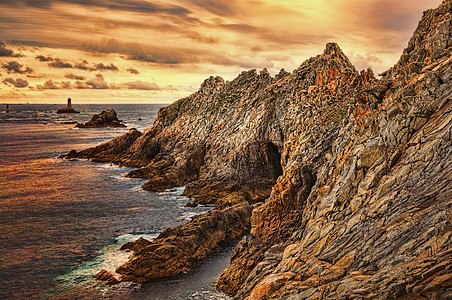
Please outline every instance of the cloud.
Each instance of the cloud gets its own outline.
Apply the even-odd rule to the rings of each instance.
[[[233,9],[232,4],[236,1],[224,0],[189,0],[188,2],[192,3],[212,13],[222,16],[229,15],[233,13]]]
[[[105,80],[103,75],[99,73],[95,75],[95,77],[89,80],[85,81],[78,80],[74,83],[73,88],[80,89],[108,89],[110,88],[109,84]]]
[[[74,65],[74,68],[77,69],[88,71],[119,71],[119,68],[112,63],[108,64],[110,65],[105,65],[102,63],[98,63],[91,66],[86,60],[84,60],[80,63],[78,63]]]
[[[51,61],[47,64],[51,67],[56,68],[70,68],[82,70],[87,71],[119,71],[119,68],[112,63],[106,65],[102,63],[98,63],[93,65],[89,65],[88,61],[84,60],[78,63],[73,64],[71,63],[62,61],[60,58],[52,58],[51,56],[45,57],[41,55],[36,57],[37,60],[44,61]]]
[[[62,82],[60,83],[49,80],[41,86],[37,85],[37,89],[68,89],[72,88],[79,89],[118,89],[141,90],[145,90],[149,91],[154,90],[162,90],[156,83],[143,81],[136,81],[119,84],[114,83],[110,84],[106,81],[103,75],[99,73],[95,75],[95,77],[91,79],[86,81],[82,80],[78,80],[72,85],[68,82]],[[78,76],[76,76],[68,76],[74,78]],[[69,75],[74,75],[72,74],[66,74]]]
[[[86,78],[86,77],[73,74],[74,73],[67,73],[69,74],[65,74],[65,78],[76,80],[85,80]]]
[[[69,63],[65,62],[64,62],[58,58],[57,58],[47,64],[50,65],[48,66],[55,68],[73,68],[73,65]]]
[[[25,74],[29,74],[33,73],[33,69],[27,66],[28,67],[23,67],[25,66],[21,64],[16,61],[11,61],[7,63],[3,63],[0,67],[4,69],[9,73]]]
[[[46,56],[40,55],[39,55],[35,57],[35,59],[42,62],[46,62],[53,61],[53,58],[50,56],[44,57]]]
[[[24,88],[28,86],[28,81],[20,78],[18,78],[15,80],[12,78],[7,78],[2,82],[6,85],[11,84],[15,87],[18,88]]]
[[[90,69],[94,71],[96,70],[100,71],[107,70],[115,71],[119,71],[118,67],[114,65],[111,62],[109,65],[105,65],[102,63],[97,63],[94,68]]]
[[[103,39],[98,43],[88,43],[84,44],[85,50],[106,53],[118,53],[123,55],[127,59],[165,65],[174,65],[190,63],[194,64],[199,63],[210,63],[215,65],[228,66],[239,66],[245,68],[256,68],[271,67],[274,65],[266,59],[260,59],[256,57],[248,57],[240,55],[227,54],[220,50],[199,49],[169,48],[165,46],[160,47],[132,42],[123,42],[112,38],[110,39]]]
[[[37,84],[36,89],[41,90],[48,90],[67,89],[71,89],[72,87],[71,83],[68,81],[55,82],[52,80],[48,80],[42,85],[38,85]]]
[[[363,54],[355,53],[350,53],[352,54],[348,54],[348,56],[350,60],[358,70],[366,69],[370,67],[380,73],[383,62],[381,59],[374,55],[368,53],[364,55]]]
[[[88,71],[91,71],[92,68],[89,65],[88,67],[88,62],[86,60],[82,60],[82,62],[80,63],[75,64],[74,68],[76,69]]]
[[[434,7],[422,2],[429,2],[425,0],[423,1],[401,0],[395,2],[391,0],[383,0],[373,1],[370,3],[366,3],[357,0],[353,0],[350,4],[350,7],[354,13],[358,13],[364,17],[366,21],[371,23],[378,28],[387,29],[398,31],[412,31],[420,18],[422,10],[426,7]]]
[[[0,42],[0,57],[21,57],[24,55],[20,54],[15,54],[12,50],[5,48],[7,47],[5,42],[1,41],[3,42]]]
[[[136,69],[132,68],[128,68],[127,71],[132,74],[136,74],[136,75],[141,73]]]
[[[90,86],[85,83],[87,82],[82,81],[78,81],[78,80],[74,83],[73,87],[76,89],[91,89],[91,87]]]
[[[178,64],[188,60],[191,55],[189,51],[183,51],[176,49],[163,48],[131,42],[123,42],[112,38],[108,39],[104,38],[98,43],[86,43],[84,46],[86,50],[104,53],[119,53],[125,55],[130,59],[135,60],[155,63],[168,64]]]
[[[0,4],[11,7],[31,7],[43,9],[50,9],[55,4],[65,3],[66,4],[74,4],[91,7],[98,7],[122,11],[128,11],[146,13],[165,13],[173,15],[188,15],[190,11],[180,6],[174,5],[164,5],[135,0],[89,0],[91,1],[83,0],[15,0],[13,1],[2,1]]]
[[[109,87],[108,83],[105,80],[103,75],[101,74],[96,74],[95,77],[90,80],[86,81],[86,85],[93,89],[108,89]]]
[[[132,82],[128,82],[124,84],[128,89],[141,90],[160,90],[160,87],[155,83],[146,82],[142,81],[136,81]]]

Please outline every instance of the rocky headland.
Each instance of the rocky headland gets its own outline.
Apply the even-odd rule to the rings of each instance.
[[[109,109],[105,111],[103,111],[99,114],[94,114],[92,118],[89,122],[83,123],[79,123],[74,127],[81,128],[93,128],[110,127],[114,128],[119,127],[125,127],[127,126],[120,122],[123,122],[117,118],[117,114],[115,110],[113,109]]]
[[[117,269],[123,281],[145,282],[176,274],[178,269],[186,270],[214,251],[220,243],[238,238],[251,226],[251,237],[242,239],[232,255],[230,266],[221,274],[217,288],[236,299],[450,299],[452,295],[452,66],[452,0],[444,0],[438,8],[426,11],[399,61],[378,80],[370,69],[358,72],[336,43],[329,43],[322,54],[309,59],[291,73],[283,70],[273,78],[266,70],[244,72],[229,83],[218,77],[210,77],[202,83],[199,91],[160,110],[157,120],[141,134],[132,130],[124,135],[97,147],[79,152],[71,151],[67,157],[79,157],[136,167],[128,176],[150,178],[144,189],[157,190],[186,185],[185,194],[199,203],[215,203],[215,209],[183,226],[165,231],[155,240],[127,246],[135,252],[130,261]]]
[[[126,133],[96,147],[83,150],[78,152],[75,150],[71,150],[68,154],[59,156],[59,158],[63,158],[70,159],[77,158],[90,159],[97,162],[111,162],[111,158],[121,154],[129,149],[134,143],[142,134],[141,132],[134,128],[132,128]]]

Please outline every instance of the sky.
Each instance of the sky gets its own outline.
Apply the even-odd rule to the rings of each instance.
[[[358,70],[371,67],[377,75],[396,63],[418,23],[424,10],[437,7],[442,0],[277,0],[145,0],[0,0],[0,103],[65,103],[70,96],[73,104],[82,103],[169,103],[197,91],[201,83],[212,74],[232,81],[241,71],[266,68],[274,75],[282,68],[292,71],[308,58],[322,53],[327,42],[337,42]]]

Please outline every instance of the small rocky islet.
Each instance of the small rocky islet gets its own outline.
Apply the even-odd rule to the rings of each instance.
[[[72,105],[72,101],[70,97],[67,100],[67,106],[64,108],[58,109],[57,113],[60,114],[67,114],[80,113],[80,112],[73,109]]]
[[[329,43],[322,54],[309,59],[291,73],[283,70],[273,78],[266,70],[244,72],[228,83],[219,77],[210,77],[202,83],[199,91],[160,110],[155,123],[142,133],[134,129],[102,145],[78,152],[72,150],[66,158],[84,158],[138,168],[127,175],[150,179],[142,188],[155,191],[186,185],[185,194],[197,203],[211,203],[216,206],[211,212],[194,218],[190,223],[163,232],[153,241],[139,240],[126,246],[133,254],[129,261],[116,270],[122,276],[116,279],[104,272],[98,276],[111,283],[118,281],[147,282],[184,272],[215,251],[221,243],[234,241],[250,230],[250,238],[244,237],[233,252],[230,264],[218,280],[217,288],[236,299],[452,299],[452,294],[452,83],[452,17],[452,0],[444,0],[438,8],[426,11],[399,61],[378,80],[370,69],[358,72],[336,43]]]
[[[102,112],[98,114],[93,115],[91,120],[85,123],[79,123],[74,127],[79,128],[97,128],[108,127],[112,128],[125,127],[127,126],[122,123],[122,121],[117,118],[117,114],[115,110],[113,109],[109,109],[107,110]]]

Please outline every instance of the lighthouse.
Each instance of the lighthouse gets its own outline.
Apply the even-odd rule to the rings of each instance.
[[[79,113],[79,112],[74,110],[72,107],[71,99],[69,96],[67,99],[67,107],[63,108],[58,110],[57,113],[61,114],[62,113]]]

